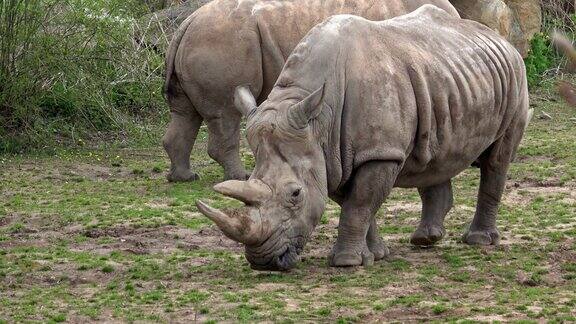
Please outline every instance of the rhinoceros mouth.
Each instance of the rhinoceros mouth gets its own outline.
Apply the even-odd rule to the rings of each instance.
[[[256,248],[252,247],[247,247],[246,252],[246,257],[250,264],[252,269],[256,270],[273,271],[286,271],[295,267],[298,263],[306,240],[304,236],[297,236],[288,240],[282,239],[283,243],[277,244],[279,240],[275,242],[271,242],[279,237],[273,234],[262,246]],[[264,250],[271,250],[273,251],[262,256]],[[268,248],[273,245],[272,249]],[[282,236],[283,232],[279,235]]]
[[[247,255],[248,260],[249,258],[250,265],[253,270],[268,271],[286,271],[291,269],[295,267],[300,260],[300,256],[296,249],[293,245],[289,244],[284,247],[282,252],[278,255],[273,257],[270,261],[264,264],[250,261],[250,257]]]

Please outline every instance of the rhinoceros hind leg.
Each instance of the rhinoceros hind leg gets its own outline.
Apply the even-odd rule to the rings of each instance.
[[[453,196],[451,183],[450,180],[446,182],[438,185],[418,189],[422,202],[422,216],[421,221],[416,231],[412,234],[410,242],[414,245],[419,246],[429,246],[433,245],[442,239],[445,235],[444,220],[445,216],[449,212],[453,205]]]
[[[163,139],[163,146],[171,161],[170,169],[166,179],[171,182],[176,182],[193,181],[199,179],[198,175],[190,170],[190,155],[202,122],[202,117],[196,112],[192,110],[190,114],[183,114],[176,112],[171,112],[171,120]]]
[[[339,267],[350,266],[371,265],[376,257],[380,258],[387,254],[387,249],[380,244],[380,239],[373,219],[375,214],[390,192],[395,182],[399,169],[398,163],[385,161],[372,161],[363,165],[357,170],[341,203],[342,209],[341,213],[337,240],[329,257],[329,265]],[[369,241],[375,251],[370,249]]]
[[[240,135],[240,124],[241,116],[235,113],[234,109],[230,107],[225,115],[207,121],[209,134],[208,147],[208,152],[209,156],[218,162],[224,169],[224,176],[225,180],[244,180],[248,179],[250,175],[245,169],[239,155]]]
[[[481,155],[479,159],[481,176],[478,197],[477,206],[474,218],[468,230],[463,237],[463,242],[472,245],[495,245],[499,243],[500,236],[496,227],[496,220],[498,209],[505,187],[506,178],[509,165],[514,158],[515,154],[521,140],[527,119],[523,118],[516,118],[515,121],[509,128],[503,136]]]
[[[468,230],[463,237],[463,242],[472,245],[496,245],[499,241],[499,235],[496,226],[496,220],[498,208],[505,185],[507,168],[509,163],[505,163],[505,165],[490,165],[489,158],[487,157],[482,159],[481,164],[481,177],[476,212],[472,222]]]
[[[497,245],[499,242],[499,233],[496,227],[496,218],[499,205],[504,189],[505,185],[507,168],[509,163],[497,165],[490,165],[489,158],[484,158],[481,164],[481,177],[476,212],[472,222],[468,230],[463,237],[463,242],[470,245]]]

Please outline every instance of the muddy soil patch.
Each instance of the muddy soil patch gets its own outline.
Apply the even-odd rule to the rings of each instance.
[[[107,238],[112,239],[112,242],[104,244],[98,244],[97,240],[92,240],[71,246],[72,249],[81,251],[86,250],[94,252],[98,254],[105,254],[115,251],[124,251],[129,253],[140,254],[171,253],[177,250],[191,250],[204,249],[220,251],[231,251],[239,252],[243,251],[242,245],[229,239],[219,230],[214,226],[203,228],[199,230],[191,230],[170,225],[153,228],[135,228],[127,226],[118,226],[107,228],[98,228],[85,231],[85,236],[95,239]]]
[[[503,200],[505,204],[512,205],[518,205],[525,206],[531,202],[535,197],[547,197],[557,195],[566,195],[565,199],[566,203],[576,203],[576,188],[563,186],[539,186],[533,187],[525,186],[523,187],[515,188],[505,193]]]

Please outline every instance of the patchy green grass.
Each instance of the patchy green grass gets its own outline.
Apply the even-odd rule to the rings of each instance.
[[[407,241],[418,222],[420,205],[416,190],[395,190],[378,215],[382,235],[388,240],[393,256],[368,268],[342,269],[328,268],[325,258],[335,240],[339,209],[331,202],[298,268],[288,273],[254,272],[243,258],[242,246],[225,238],[211,223],[197,212],[193,202],[201,197],[222,208],[236,203],[214,193],[210,187],[221,179],[221,169],[205,155],[205,129],[193,154],[193,164],[203,177],[196,183],[168,184],[163,177],[169,163],[160,148],[103,148],[77,151],[61,150],[52,155],[0,156],[0,322],[38,321],[47,322],[113,321],[210,322],[228,321],[337,322],[445,320],[501,321],[518,320],[531,322],[545,319],[558,322],[576,320],[576,124],[576,112],[546,93],[540,92],[532,96],[536,113],[510,175],[498,223],[503,237],[500,247],[470,248],[458,242],[473,215],[479,175],[477,169],[470,169],[454,180],[456,205],[447,218],[447,237],[437,247],[426,249],[413,248]],[[254,163],[251,155],[244,149],[243,154],[248,165]],[[542,110],[553,116],[552,120],[539,119]]]

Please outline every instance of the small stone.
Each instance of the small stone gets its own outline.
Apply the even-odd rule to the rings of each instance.
[[[523,285],[533,287],[538,285],[538,283],[526,273],[522,271],[518,271],[517,273],[516,280],[518,283]]]

